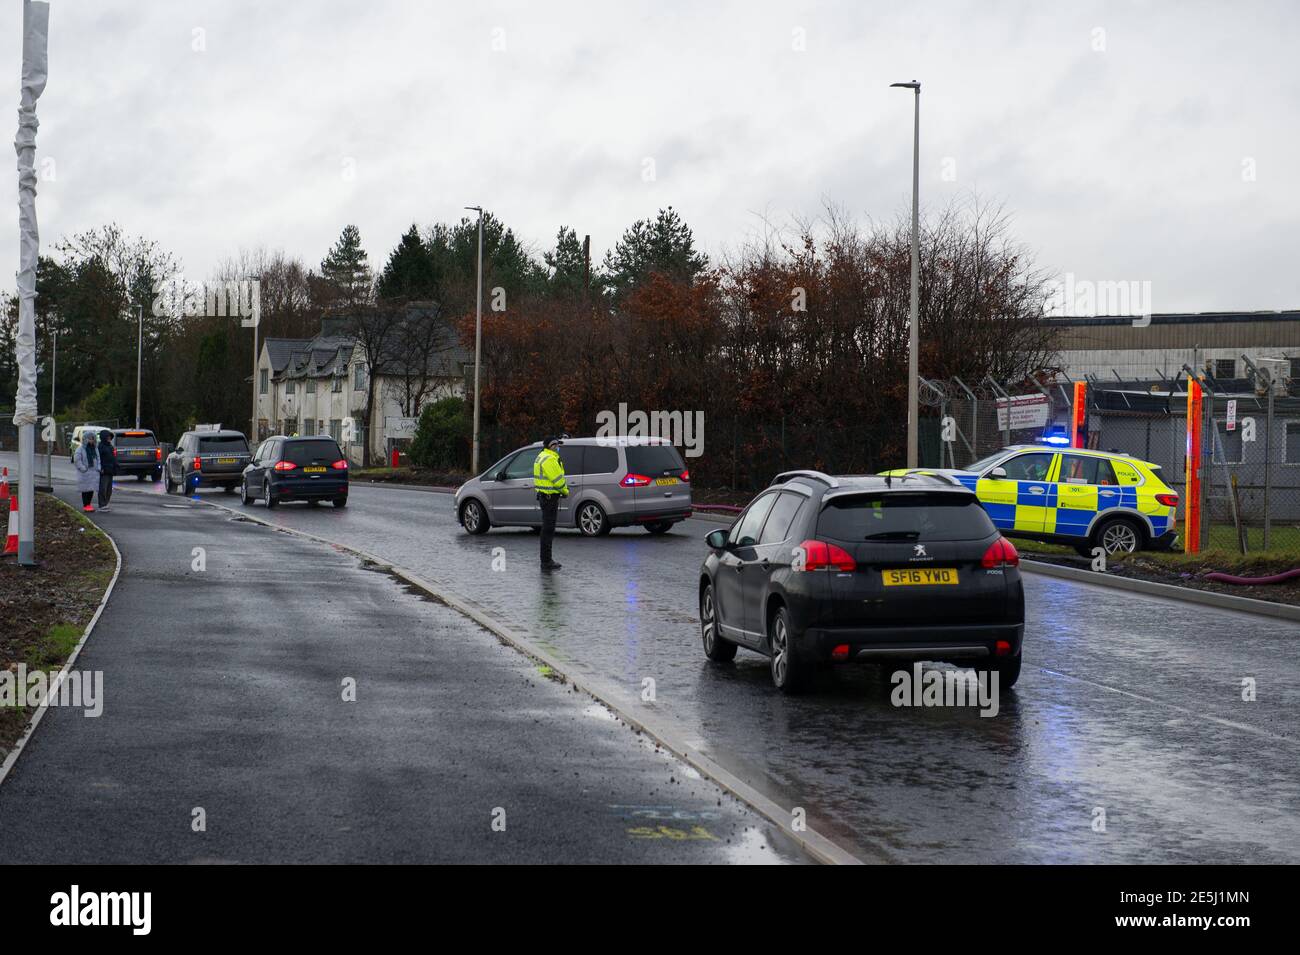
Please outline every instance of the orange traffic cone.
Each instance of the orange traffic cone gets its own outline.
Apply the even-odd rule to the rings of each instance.
[[[0,501],[7,500],[10,496],[8,477],[8,471],[7,467],[3,467],[0,471],[0,497]]]
[[[17,554],[18,550],[19,511],[17,494],[13,494],[10,498],[10,507],[8,521],[8,536],[3,555]]]

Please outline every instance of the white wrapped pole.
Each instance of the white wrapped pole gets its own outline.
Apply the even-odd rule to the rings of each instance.
[[[29,566],[35,565],[34,519],[35,427],[38,417],[35,345],[35,289],[39,250],[39,237],[35,205],[36,188],[35,143],[37,128],[36,103],[44,90],[47,78],[49,4],[40,0],[24,0],[22,66],[18,130],[15,141],[19,192],[20,261],[17,276],[19,315],[16,349],[18,380],[13,421],[19,431],[19,536],[18,563]]]

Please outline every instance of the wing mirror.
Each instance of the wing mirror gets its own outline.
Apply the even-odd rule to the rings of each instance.
[[[986,477],[994,479],[1004,479],[1008,477],[1005,467],[998,466],[989,471]]]
[[[711,532],[706,536],[705,541],[708,546],[715,551],[725,551],[727,548],[728,531],[724,529],[719,529]]]

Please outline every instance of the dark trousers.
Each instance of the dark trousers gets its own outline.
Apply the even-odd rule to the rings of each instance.
[[[540,548],[540,561],[543,566],[552,563],[552,545],[557,518],[560,494],[539,494],[538,499],[541,510],[542,520]]]
[[[112,495],[113,487],[113,475],[101,473],[99,477],[99,481],[98,498],[100,507],[107,505]]]
[[[84,491],[81,492],[83,507],[90,505],[94,496],[94,491]]]

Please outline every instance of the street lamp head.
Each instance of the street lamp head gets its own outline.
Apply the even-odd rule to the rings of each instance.
[[[908,88],[919,92],[922,84],[918,81],[913,81],[909,82],[890,83],[891,88]]]
[[[482,214],[482,208],[478,206],[466,206],[465,209],[475,211]]]

